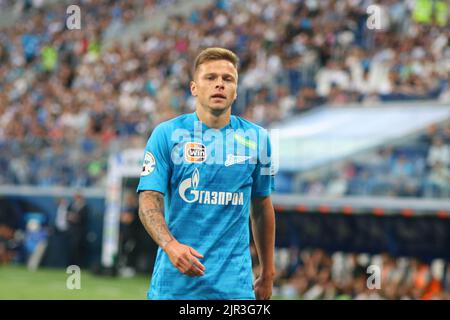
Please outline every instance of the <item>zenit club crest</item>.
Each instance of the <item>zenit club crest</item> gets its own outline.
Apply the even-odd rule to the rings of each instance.
[[[184,155],[185,161],[189,162],[190,163],[201,163],[205,161],[206,159],[206,148],[203,144],[195,142],[188,142],[185,144],[184,151]]]

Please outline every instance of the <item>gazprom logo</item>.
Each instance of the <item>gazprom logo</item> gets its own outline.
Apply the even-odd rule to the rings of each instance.
[[[200,175],[197,167],[193,172],[191,177],[182,181],[179,186],[179,194],[183,201],[188,203],[192,203],[197,202],[201,204],[224,205],[243,205],[243,192],[231,192],[217,191],[199,190],[197,189],[200,182]]]
[[[196,190],[198,186],[200,177],[199,178],[199,173],[197,168],[196,168],[193,173],[191,178],[186,179],[181,182],[179,188],[179,192],[180,196],[184,201],[188,203],[192,203],[198,201],[198,190]],[[189,199],[188,199],[186,194],[190,195]]]
[[[191,180],[192,182],[192,187],[196,190],[199,183],[200,176],[199,175],[198,169],[196,168],[193,173],[192,176]]]

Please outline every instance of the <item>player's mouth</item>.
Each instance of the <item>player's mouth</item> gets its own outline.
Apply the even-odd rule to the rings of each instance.
[[[212,99],[224,99],[225,101],[226,97],[224,94],[223,94],[217,93],[211,96]]]

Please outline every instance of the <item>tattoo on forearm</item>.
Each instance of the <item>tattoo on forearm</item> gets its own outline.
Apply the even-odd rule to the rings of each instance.
[[[158,192],[154,191],[145,191],[140,193],[139,198],[139,217],[145,228],[150,235],[157,244],[164,248],[167,243],[174,239],[167,226],[164,216],[164,199],[162,194]]]

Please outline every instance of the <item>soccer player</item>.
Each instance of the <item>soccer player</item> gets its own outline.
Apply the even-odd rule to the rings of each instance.
[[[252,123],[231,114],[231,106],[237,95],[238,71],[238,58],[233,52],[223,48],[208,48],[201,52],[195,60],[190,88],[192,94],[196,99],[196,111],[161,123],[153,131],[145,149],[143,168],[137,190],[139,194],[139,216],[149,234],[159,246],[148,295],[148,299],[270,299],[275,271],[274,262],[275,220],[273,207],[270,195],[273,189],[270,144],[267,131]],[[250,220],[261,269],[260,273],[254,281],[250,251]]]

